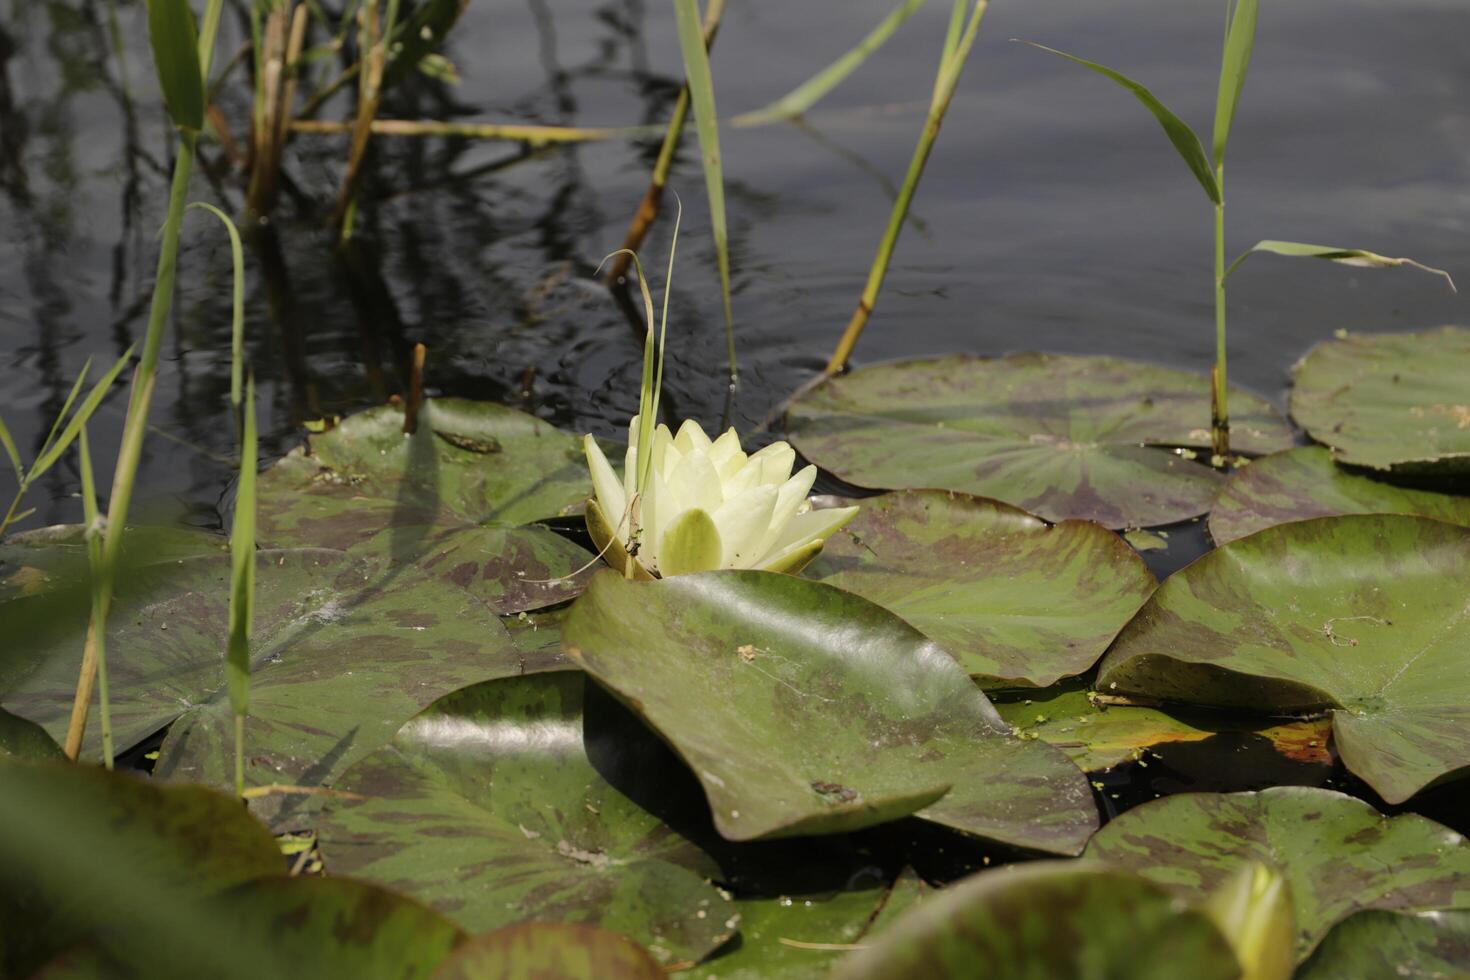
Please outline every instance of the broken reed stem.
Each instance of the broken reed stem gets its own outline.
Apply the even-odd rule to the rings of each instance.
[[[681,88],[671,116],[664,133],[664,137],[649,185],[631,221],[620,252],[616,253],[604,277],[604,283],[611,285],[622,281],[626,276],[631,260],[631,254],[639,250],[648,232],[660,213],[663,195],[692,101],[687,81]],[[711,50],[718,31],[726,0],[710,0],[703,23],[703,37],[706,51]]]
[[[898,239],[917,188],[951,102],[989,0],[977,0],[962,33],[955,29],[967,0],[956,0],[950,31],[947,37],[928,114],[904,181],[893,207],[865,286],[856,308],[824,371],[827,376],[836,375],[844,369],[874,309]]]
[[[287,42],[287,8],[279,7],[270,11],[265,20],[262,31],[262,48],[255,106],[251,179],[247,192],[247,211],[256,216],[268,214],[274,201],[279,157],[277,138],[282,129],[279,119],[281,88]]]
[[[361,46],[365,68],[359,77],[359,95],[357,116],[351,127],[352,136],[346,172],[331,219],[331,225],[339,230],[342,240],[349,238],[351,233],[350,215],[355,200],[357,187],[372,134],[372,125],[381,101],[381,85],[386,63],[387,47],[380,39],[377,3],[373,1],[359,11]]]
[[[404,434],[411,435],[417,431],[419,413],[423,398],[423,379],[426,356],[426,348],[424,344],[418,343],[414,346],[408,398],[405,405],[405,416],[402,430]]]

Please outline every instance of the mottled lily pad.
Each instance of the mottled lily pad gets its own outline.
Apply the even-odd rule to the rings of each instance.
[[[50,759],[59,760],[63,758],[63,752],[55,740],[39,725],[0,709],[0,757],[8,756],[19,759],[37,761]]]
[[[1377,911],[1363,911],[1349,917],[1336,925],[1297,975],[1301,980],[1378,980],[1389,977],[1411,980],[1461,980],[1470,975],[1470,911],[1438,911],[1409,915]]]
[[[1209,450],[1209,383],[1206,378],[1178,370],[1113,358],[1028,353],[989,360],[959,355],[875,365],[823,383],[795,403],[787,417],[793,441],[803,455],[856,485],[875,488],[941,488],[978,494],[1010,503],[1051,521],[1080,517],[1115,528],[1169,524],[1205,513],[1220,483],[1219,474],[1172,451],[1176,447]],[[1291,447],[1291,430],[1268,403],[1247,392],[1232,390],[1232,449],[1253,455]]]
[[[562,632],[567,654],[658,731],[689,765],[704,787],[718,832],[733,841],[852,830],[910,814],[987,839],[1058,853],[1075,853],[1098,819],[1084,775],[1054,748],[1015,737],[951,655],[882,607],[831,586],[775,573],[730,571],[693,574],[644,584],[601,572],[569,613]]]
[[[583,739],[583,675],[565,670],[479,684],[445,697],[405,725],[389,744],[351,768],[338,786],[363,798],[334,800],[320,829],[323,852],[330,872],[368,878],[415,896],[476,932],[532,920],[576,922],[611,929],[644,944],[664,963],[697,960],[728,940],[739,922],[733,906],[691,866],[713,874],[714,866],[690,843],[605,780],[594,767]],[[658,778],[655,766],[640,768],[644,781]]]
[[[1239,713],[1168,711],[1153,707],[1110,703],[1073,681],[1022,696],[1016,692],[994,702],[998,713],[1024,737],[1036,737],[1064,751],[1080,768],[1095,773],[1142,757],[1148,749],[1172,743],[1199,742],[1224,732],[1252,733],[1269,740],[1276,751],[1292,761],[1329,766],[1333,760],[1329,746],[1331,720],[1318,718],[1295,721],[1270,721]]]
[[[6,537],[0,543],[0,601],[24,595],[34,595],[59,588],[88,589],[90,576],[83,526],[78,524],[50,526]],[[122,538],[119,560],[119,577],[127,576],[131,569],[199,555],[222,554],[228,551],[228,540],[217,534],[180,528],[143,526],[127,528]]]
[[[89,938],[119,950],[135,949],[168,930],[194,926],[191,902],[260,876],[282,873],[283,867],[278,848],[269,833],[230,798],[201,787],[164,787],[131,775],[63,762],[25,763],[0,757],[0,921],[4,922],[5,945],[0,950],[0,975],[27,976],[49,958]]]
[[[1262,458],[1236,471],[1228,480],[1209,516],[1210,536],[1220,545],[1273,525],[1319,517],[1353,514],[1393,513],[1423,516],[1470,526],[1470,497],[1398,486],[1339,466],[1328,449],[1320,447],[1302,447]]]
[[[1290,885],[1298,929],[1297,960],[1307,957],[1334,924],[1363,909],[1411,911],[1464,907],[1470,902],[1470,842],[1445,826],[1411,813],[1388,819],[1362,800],[1327,790],[1304,787],[1276,787],[1259,792],[1227,794],[1194,793],[1167,797],[1130,810],[1109,823],[1091,841],[1084,856],[1134,871],[1172,888],[1189,901],[1200,901],[1247,862],[1257,861],[1280,872]]]
[[[433,980],[607,980],[663,980],[667,975],[663,967],[635,942],[619,934],[579,924],[537,922],[507,927],[472,939],[442,963]]]
[[[1415,333],[1352,335],[1317,345],[1296,367],[1290,406],[1292,416],[1316,440],[1331,446],[1341,463],[1407,473],[1470,474],[1470,391],[1465,383],[1470,374],[1470,328],[1449,326]]]
[[[1227,941],[1203,913],[1181,905],[1166,889],[1128,872],[1076,861],[1036,863],[981,873],[934,894],[892,925],[867,948],[849,955],[832,974],[833,980],[887,980],[898,977],[921,977],[936,980],[1088,977],[1105,980],[1171,980],[1185,975],[1202,980],[1234,980],[1241,972]]]
[[[592,555],[554,531],[531,522],[573,512],[591,492],[580,440],[533,417],[493,403],[440,399],[425,403],[414,435],[403,434],[403,410],[388,405],[349,417],[331,431],[311,438],[260,476],[258,488],[258,537],[264,546],[336,548],[416,566],[474,592],[504,614],[563,602],[581,591]]]
[[[829,893],[784,895],[736,899],[741,918],[739,935],[731,944],[697,968],[701,980],[823,980],[849,947],[862,943],[887,924],[887,914],[913,905],[924,886],[912,871],[908,870],[892,884],[868,883],[872,887],[847,889]]]
[[[250,713],[246,728],[247,780],[250,784],[327,785],[349,764],[389,740],[405,720],[444,693],[477,681],[520,672],[524,658],[490,608],[462,590],[407,567],[388,568],[332,550],[261,551],[257,565]],[[233,718],[225,689],[223,654],[228,622],[229,558],[194,557],[142,568],[120,581],[110,618],[107,647],[115,744],[122,749],[172,723],[155,771],[158,776],[230,786],[233,782]],[[45,595],[0,603],[0,631],[31,640],[0,668],[0,698],[10,711],[38,723],[59,740],[66,730],[87,619],[87,596],[78,594],[66,611]],[[283,827],[319,799],[274,795],[255,802],[256,810]],[[100,728],[94,711],[83,753],[95,759],[100,751]],[[37,626],[31,605],[46,603],[47,621]]]
[[[1042,686],[1089,669],[1155,588],[1156,580],[1134,551],[1115,534],[1091,522],[1069,521],[1053,526],[1006,504],[947,491],[900,491],[863,500],[857,517],[827,542],[821,555],[804,574],[868,598],[897,614],[951,653],[984,687]]]
[[[1465,574],[1470,567],[1470,528],[1416,517],[1371,515],[1324,518],[1276,526],[1216,549],[1166,581],[1121,634],[1099,669],[1098,690],[1108,693],[1266,712],[1332,710],[1334,741],[1345,764],[1390,802],[1401,802],[1428,785],[1463,773],[1470,764],[1470,609]]]

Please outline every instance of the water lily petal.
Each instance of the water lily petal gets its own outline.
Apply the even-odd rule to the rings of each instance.
[[[719,467],[723,468],[724,463],[729,459],[738,455],[744,457],[739,437],[734,428],[730,427],[712,443],[708,452],[713,462]]]
[[[751,568],[765,553],[762,542],[769,528],[773,512],[778,500],[778,489],[770,486],[758,486],[725,502],[712,516],[719,531],[723,546],[721,568]]]
[[[596,497],[603,511],[611,521],[616,522],[622,518],[626,509],[626,495],[622,484],[594,437],[591,434],[584,436],[583,444]]]
[[[677,462],[667,474],[668,488],[677,502],[680,511],[692,508],[700,508],[711,514],[724,500],[721,483],[718,473],[706,455],[701,452],[685,456]]]
[[[586,528],[598,552],[610,567],[622,572],[631,565],[634,578],[641,580],[650,580],[654,577],[643,564],[629,557],[623,545],[615,534],[610,522],[603,513],[595,498],[587,500],[584,518]]]
[[[752,466],[759,464],[761,475],[758,482],[767,484],[778,485],[789,479],[795,460],[794,450],[785,441],[778,441],[763,448],[751,456],[747,465]]]
[[[649,483],[639,501],[638,507],[641,532],[639,536],[638,560],[650,569],[658,570],[659,546],[666,525],[683,509],[675,500],[661,474],[656,468],[650,474]]]
[[[676,448],[675,439],[666,425],[661,424],[655,429],[653,465],[667,478],[672,469],[682,457],[683,453]]]
[[[809,464],[779,487],[777,503],[773,511],[769,525],[761,540],[760,553],[764,556],[769,554],[781,538],[787,526],[793,518],[810,507],[804,506],[817,474],[817,468]]]
[[[694,419],[688,419],[683,422],[674,438],[674,444],[686,455],[694,452],[707,453],[711,447],[711,442],[700,425]]]
[[[637,461],[638,455],[636,446],[630,444],[625,454],[623,477],[623,487],[626,500],[631,498],[635,491],[635,484],[637,469]]]
[[[803,569],[822,551],[826,539],[819,538],[785,550],[778,555],[766,558],[758,567],[759,570],[796,575]]]
[[[721,560],[722,546],[719,531],[708,512],[698,507],[685,510],[671,523],[658,543],[659,569],[662,576],[676,575],[718,568]]]
[[[811,510],[793,517],[771,550],[771,555],[763,562],[763,566],[772,560],[813,540],[825,540],[851,520],[858,513],[858,506]]]

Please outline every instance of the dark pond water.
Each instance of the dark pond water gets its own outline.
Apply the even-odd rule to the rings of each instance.
[[[1098,79],[1007,39],[1022,36],[1081,52],[1136,74],[1202,129],[1213,106],[1221,4],[1156,0],[996,0],[987,18],[858,362],[955,349],[995,354],[1020,349],[1117,353],[1206,371],[1212,357],[1209,212],[1203,197],[1140,106]],[[284,453],[297,439],[301,420],[375,404],[402,387],[408,348],[427,343],[433,392],[513,401],[567,428],[615,433],[636,403],[640,345],[613,300],[589,278],[602,256],[619,245],[656,151],[656,141],[599,143],[523,156],[516,146],[457,140],[377,140],[368,176],[359,250],[340,258],[323,227],[346,157],[343,137],[299,136],[286,155],[293,190],[277,213],[274,246],[249,253],[249,351],[261,384],[264,453]],[[9,0],[0,28],[0,411],[24,449],[35,447],[84,359],[109,360],[142,334],[167,180],[168,139],[143,41],[141,2],[120,2],[137,125],[128,126],[101,2]],[[1363,246],[1448,267],[1470,284],[1470,58],[1470,9],[1460,0],[1298,0],[1264,5],[1255,62],[1230,152],[1230,250],[1270,237]],[[948,4],[931,3],[800,126],[725,130],[741,382],[733,421],[747,429],[824,361],[850,313],[921,121]],[[665,119],[681,73],[666,3],[474,0],[449,49],[464,81],[456,90],[418,84],[396,92],[382,115],[617,126]],[[136,512],[149,519],[213,526],[230,483],[228,250],[212,220],[190,218],[173,329],[166,346]],[[1232,379],[1280,401],[1291,362],[1336,329],[1392,331],[1467,319],[1467,304],[1430,277],[1258,258],[1237,277],[1232,294]],[[894,0],[732,0],[713,60],[724,114],[764,105],[843,51],[891,9]],[[677,411],[715,424],[725,408],[724,345],[701,178],[690,140],[673,177],[688,206],[674,299],[668,388]],[[77,473],[69,460],[34,491],[32,524],[77,519]],[[119,388],[92,427],[104,473],[110,470],[125,399]],[[240,181],[196,177],[192,196],[238,210]],[[237,132],[244,130],[246,87],[238,73],[221,99]],[[239,47],[243,26],[231,15],[221,41],[222,60]],[[666,223],[648,243],[654,257],[666,249]]]

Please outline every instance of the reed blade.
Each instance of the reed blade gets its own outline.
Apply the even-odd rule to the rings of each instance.
[[[1213,131],[1213,163],[1216,168],[1222,167],[1228,140],[1252,55],[1257,23],[1257,0],[1235,0],[1234,13],[1230,20],[1222,60]]]
[[[728,236],[722,166],[714,86],[696,0],[674,0],[679,39],[693,108],[705,179],[721,287],[722,308],[725,324],[730,378],[733,385],[738,372],[735,346],[731,294]]]
[[[1314,258],[1360,268],[1382,268],[1411,267],[1444,278],[1453,292],[1458,290],[1449,271],[1427,265],[1408,257],[1393,257],[1357,248],[1348,248],[1275,240],[1264,240],[1257,243],[1231,263],[1224,275],[1228,278],[1251,254],[1266,253],[1289,257]]]
[[[231,404],[238,411],[241,403],[242,391],[244,306],[245,282],[242,240],[236,224],[221,209],[207,202],[195,202],[188,205],[189,210],[202,210],[214,215],[224,226],[230,240],[233,273],[232,314]]]
[[[902,26],[927,0],[904,0],[853,48],[816,74],[785,95],[761,108],[740,114],[732,118],[729,123],[732,127],[751,127],[801,116],[856,70]]]
[[[257,435],[254,376],[247,380],[240,455],[240,471],[230,543],[231,559],[231,578],[229,612],[229,633],[226,660],[227,685],[232,710],[237,719],[243,719],[248,713],[251,639],[255,570],[256,486]],[[237,737],[236,752],[236,772],[237,792],[243,792],[243,749]]]
[[[157,74],[168,114],[176,126],[196,131],[202,128],[204,111],[204,89],[199,52],[200,39],[189,3],[185,0],[148,0],[147,7],[150,40]]]
[[[1223,201],[1222,192],[1202,143],[1193,130],[1143,85],[1115,70],[1068,53],[1033,42],[1025,41],[1028,45],[1071,61],[1111,80],[1132,94],[1158,121],[1169,140],[1202,187],[1212,203],[1219,204]]]
[[[32,481],[50,468],[76,439],[111,389],[113,384],[132,358],[134,348],[130,347],[97,382],[62,429],[60,435],[53,442],[49,439],[40,456],[34,461],[27,477],[28,481]],[[78,387],[86,373],[85,368],[78,380]],[[72,394],[73,399],[76,393],[75,387]]]

